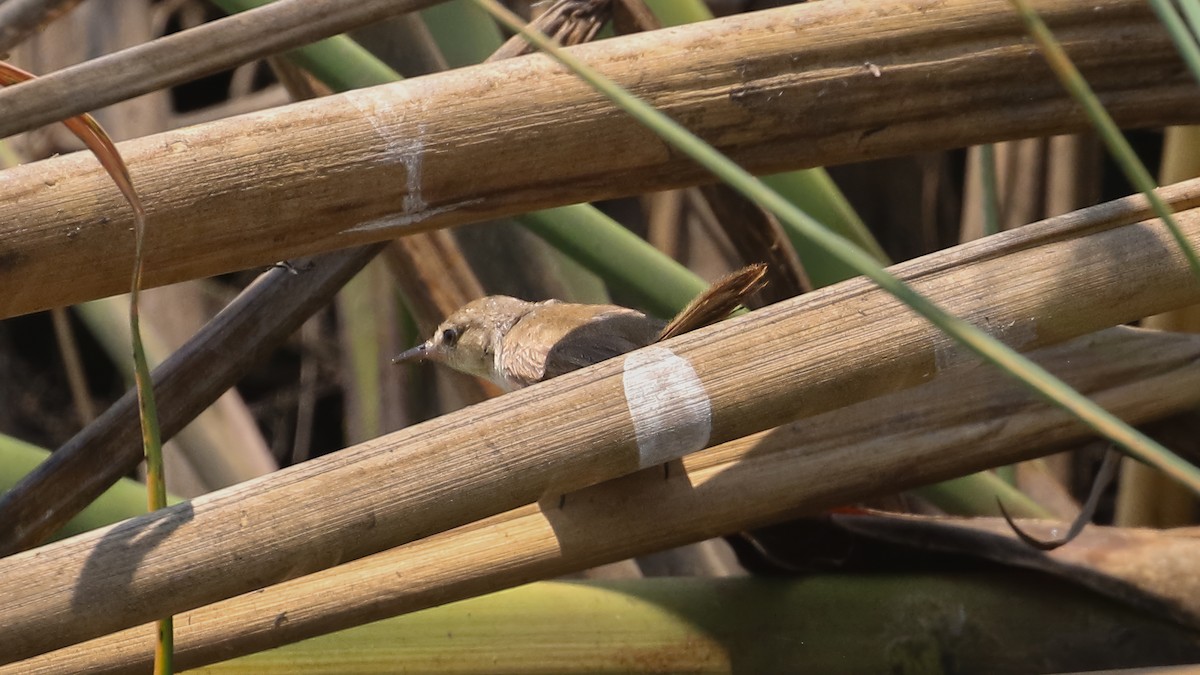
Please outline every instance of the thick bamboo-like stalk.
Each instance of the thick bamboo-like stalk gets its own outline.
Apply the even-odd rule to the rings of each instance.
[[[276,473],[92,533],[0,560],[0,596],[7,599],[0,621],[1,659],[13,661],[349,561],[535,501],[662,463],[663,459],[914,385],[975,359],[875,286],[859,278],[652,346],[674,383],[664,389],[642,379],[650,350],[641,350]],[[938,303],[1019,349],[1030,350],[1140,317],[1200,301],[1200,289],[1168,233],[1156,221],[1136,222],[1146,211],[1140,195],[938,253],[892,268],[895,274]],[[1187,237],[1200,241],[1196,182],[1173,187],[1166,196],[1187,209],[1176,216]],[[906,461],[876,469],[883,476],[908,469]]]
[[[1028,571],[998,570],[993,573],[826,574],[796,578],[660,578],[631,581],[545,582],[367,626],[203,669],[204,675],[323,675],[331,673],[452,673],[456,675],[528,675],[532,673],[580,673],[638,675],[669,673],[881,673],[936,672],[935,658],[963,673],[1088,672],[1094,669],[1200,660],[1200,640],[1185,628],[1046,575]],[[1179,675],[1182,671],[1150,669],[1133,672]]]
[[[549,59],[536,55],[334,96],[128,142],[120,146],[150,212],[145,283],[155,285],[275,262],[281,259],[557,205],[663,189],[708,180],[705,173]],[[875,1],[804,4],[575,47],[598,68],[755,171],[765,172],[1081,129],[1085,121],[1028,42],[1005,0],[945,0],[920,2]],[[0,284],[10,291],[0,297],[0,316],[9,316],[120,292],[132,263],[128,212],[91,158],[80,154],[11,169],[0,175],[0,201],[8,205],[0,231]],[[1152,126],[1197,120],[1200,98],[1160,25],[1140,0],[1051,0],[1039,5],[1115,117],[1126,125]],[[1138,49],[1111,49],[1112,43],[1137,44]]]
[[[687,457],[677,481],[665,485],[657,472],[622,478],[569,495],[564,510],[553,499],[541,508],[530,506],[308,576],[178,616],[176,647],[179,666],[189,668],[394,615],[570,572],[721,533],[748,529],[786,514],[831,506],[959,473],[966,464],[981,466],[1018,460],[1088,433],[1055,407],[1031,404],[1030,396],[998,372],[976,369],[943,376],[925,385],[734,441]],[[1172,414],[1200,401],[1200,338],[1116,328],[1031,355],[1046,367],[1132,423]],[[153,625],[146,625],[2,668],[0,674],[120,673],[150,663]],[[878,468],[903,461],[911,469],[891,474]]]
[[[238,483],[277,470],[278,465],[244,402],[235,390],[227,392],[173,438],[176,449],[198,474],[198,491],[183,491],[172,482],[168,487],[177,494],[191,496]],[[150,364],[155,368],[185,342],[176,335],[165,336],[158,328],[164,325],[162,317],[172,316],[171,328],[189,330],[188,319],[195,319],[201,311],[196,302],[198,288],[172,287],[151,290],[149,299],[143,296],[142,305],[150,310],[145,313],[150,321],[142,323],[142,337]],[[88,326],[114,362],[125,372],[131,372],[133,367],[130,346],[132,339],[127,321],[129,301],[126,295],[80,304],[74,310]],[[175,315],[167,315],[160,309],[172,302]],[[203,325],[201,317],[193,326]],[[109,461],[116,460],[110,453]]]

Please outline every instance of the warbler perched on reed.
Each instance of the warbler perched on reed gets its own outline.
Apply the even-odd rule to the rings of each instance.
[[[608,359],[724,319],[764,284],[766,265],[758,264],[741,269],[713,283],[668,323],[633,309],[612,305],[579,304],[556,301],[530,302],[507,296],[488,296],[468,303],[449,316],[427,341],[393,358],[393,363],[427,360],[439,362],[465,373],[485,378],[508,390],[520,388]]]

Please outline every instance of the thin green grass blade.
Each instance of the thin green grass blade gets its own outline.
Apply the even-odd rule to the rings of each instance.
[[[1188,22],[1191,27],[1191,32],[1181,16],[1172,3],[1167,0],[1150,0],[1151,5],[1171,37],[1185,63],[1195,79],[1200,83],[1200,47],[1196,43],[1197,27],[1200,23],[1200,4],[1193,0],[1181,0],[1180,4],[1187,16]]]
[[[1188,262],[1194,276],[1200,280],[1200,259],[1191,243],[1185,238],[1174,219],[1170,209],[1155,191],[1157,184],[1149,172],[1140,161],[1129,144],[1047,26],[1027,0],[1010,0],[1024,21],[1028,31],[1038,44],[1047,62],[1062,84],[1083,108],[1113,157],[1135,189],[1145,195],[1156,215],[1163,220]],[[1188,38],[1185,42],[1195,43]]]
[[[873,255],[881,265],[891,264],[888,256],[824,168],[781,173],[761,178],[762,182],[818,221]],[[914,491],[950,513],[978,515],[999,515],[995,499],[1013,503],[1027,517],[1046,516],[1044,509],[992,473],[985,472]],[[786,221],[781,221],[781,226],[801,260],[804,270],[814,287],[819,288],[856,276],[857,272],[840,261],[827,255],[798,229]],[[666,27],[713,19],[712,11],[700,0],[647,0],[647,5]],[[992,196],[987,203],[991,206],[985,213],[985,227],[988,234],[999,231],[999,220],[995,197],[995,169],[985,176],[985,196],[990,186]]]
[[[1179,0],[1179,4],[1191,30],[1193,40],[1200,35],[1200,1],[1196,0]]]
[[[127,166],[109,136],[92,116],[87,113],[66,119],[62,122],[95,156],[127,202],[133,212],[135,249],[131,283],[129,322],[132,336],[132,348],[135,366],[134,372],[147,470],[148,508],[152,511],[166,506],[166,495],[163,471],[162,446],[153,389],[140,332],[138,309],[138,294],[141,287],[144,258],[144,243],[146,231],[145,210],[135,189]],[[158,621],[158,640],[156,644],[155,673],[173,673],[173,636],[172,619],[167,617]],[[9,85],[35,78],[32,74],[0,61],[0,84]]]
[[[1200,494],[1200,469],[1182,459],[1158,443],[1118,419],[1060,381],[1042,368],[969,323],[949,314],[878,265],[871,256],[840,236],[831,232],[690,132],[539,34],[529,32],[518,18],[492,0],[475,0],[508,28],[521,33],[525,38],[553,57],[660,136],[736,189],[783,220],[788,220],[829,253],[866,276],[968,349],[1026,384],[1029,388],[1065,409],[1086,425],[1126,449],[1133,455],[1161,469]]]
[[[1200,36],[1200,0],[1180,0],[1179,3],[1185,17],[1190,30],[1189,36],[1193,42]],[[1189,69],[1193,69],[1193,76],[1196,77],[1196,70],[1189,65]],[[1174,37],[1174,30],[1171,35]]]
[[[877,257],[879,262],[887,264],[887,255],[825,169],[814,168],[788,172],[767,177],[762,180],[775,191],[831,229]],[[815,287],[822,287],[857,275],[853,271],[826,255],[799,231],[788,223],[780,222],[781,226],[800,257],[806,273]],[[650,0],[647,4],[664,26],[674,26],[709,20],[715,17],[703,0]]]

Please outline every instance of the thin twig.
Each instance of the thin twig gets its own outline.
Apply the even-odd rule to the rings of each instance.
[[[290,463],[295,464],[305,461],[310,458],[318,385],[317,379],[320,369],[320,363],[315,348],[318,344],[321,336],[319,316],[312,316],[304,323],[300,330],[301,348],[301,357],[293,444]]]
[[[64,118],[215,73],[395,15],[415,11],[435,4],[440,0],[364,0],[348,3],[337,0],[282,0],[89,61],[0,93],[0,138],[58,121]]]
[[[1076,538],[1087,524],[1093,519],[1101,497],[1115,474],[1121,455],[1113,446],[1106,453],[1100,469],[1093,483],[1087,500],[1065,534],[1060,537],[1047,540],[1041,540],[1029,534],[1019,527],[997,497],[997,503],[1002,515],[1013,531],[1024,543],[1043,551],[1049,551],[1059,548]]]
[[[68,12],[83,0],[8,0],[0,5],[0,56],[6,54],[30,35]]]
[[[311,314],[327,304],[335,292],[381,250],[384,245],[374,245],[315,257],[300,275],[278,268],[268,270],[180,349],[155,369],[155,388],[161,402],[158,415],[163,438],[174,435],[234,384],[251,367],[293,333]],[[105,490],[118,477],[137,464],[142,456],[136,423],[138,413],[135,392],[129,391],[97,420],[69,440],[0,499],[0,522],[14,524],[0,532],[0,556],[39,544]]]
[[[90,395],[86,375],[69,320],[66,308],[55,308],[50,311],[57,343],[67,377],[69,387],[81,427],[88,425],[95,419],[95,408]]]

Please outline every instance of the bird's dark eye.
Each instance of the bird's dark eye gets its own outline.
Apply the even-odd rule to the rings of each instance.
[[[442,341],[445,346],[453,346],[457,341],[460,336],[460,332],[459,329],[453,328],[448,328],[443,330],[442,335]]]

